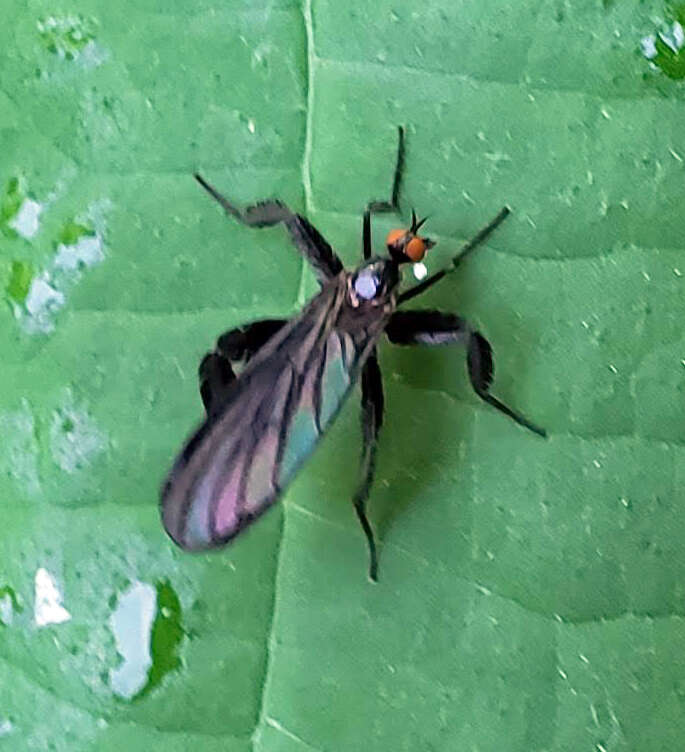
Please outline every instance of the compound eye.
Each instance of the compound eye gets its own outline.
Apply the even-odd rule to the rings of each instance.
[[[359,273],[354,281],[354,289],[356,294],[362,299],[369,300],[375,297],[378,291],[379,281],[377,276],[372,271],[363,271]]]
[[[405,255],[412,261],[416,263],[420,261],[424,258],[427,248],[424,239],[418,236],[414,236],[408,242],[405,249]]]
[[[402,240],[406,234],[406,230],[400,229],[395,229],[390,231],[387,237],[386,242],[387,247],[391,247],[398,243],[398,241]]]

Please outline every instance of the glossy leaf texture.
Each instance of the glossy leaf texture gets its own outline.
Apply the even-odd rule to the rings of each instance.
[[[370,752],[393,750],[677,750],[685,731],[685,547],[685,394],[683,215],[685,97],[679,76],[682,7],[650,0],[502,2],[285,0],[111,3],[81,0],[65,5],[5,2],[0,42],[0,408],[0,748],[88,752],[124,749]],[[469,389],[460,349],[381,349],[387,408],[370,511],[380,539],[380,583],[367,582],[367,549],[350,504],[360,447],[356,395],[279,505],[224,552],[194,555],[180,552],[162,532],[157,506],[159,485],[180,445],[202,416],[195,368],[220,332],[256,318],[290,316],[316,291],[316,282],[280,229],[251,230],[226,219],[191,177],[198,170],[238,204],[274,196],[305,212],[350,265],[361,255],[361,213],[366,199],[388,198],[398,124],[408,132],[403,214],[431,215],[425,232],[439,241],[425,262],[434,271],[507,202],[513,215],[459,271],[413,305],[456,311],[472,320],[494,345],[495,393],[549,430],[544,442],[478,402]],[[377,244],[399,221],[384,216],[374,224]]]

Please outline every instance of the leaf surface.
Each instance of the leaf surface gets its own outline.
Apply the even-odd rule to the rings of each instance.
[[[655,2],[446,2],[271,2],[121,3],[81,0],[61,16],[44,0],[7,6],[0,36],[0,285],[7,305],[0,312],[0,512],[0,748],[88,752],[122,749],[307,751],[677,749],[683,736],[685,625],[682,481],[685,439],[682,224],[685,97],[677,73],[680,9]],[[427,264],[436,270],[506,202],[514,212],[485,248],[415,305],[457,311],[472,320],[494,345],[495,393],[549,430],[544,442],[478,402],[469,389],[460,349],[381,349],[387,409],[370,509],[381,543],[380,584],[368,583],[366,545],[350,506],[360,449],[356,396],[278,508],[223,552],[191,556],[176,549],[160,528],[158,487],[183,439],[201,418],[196,367],[219,333],[253,319],[293,315],[317,286],[281,229],[249,230],[227,219],[190,177],[198,170],[238,204],[275,196],[306,213],[350,266],[359,259],[362,207],[389,194],[399,124],[408,132],[402,211],[430,215],[428,230],[439,241]],[[377,248],[398,219],[384,216],[374,223]]]

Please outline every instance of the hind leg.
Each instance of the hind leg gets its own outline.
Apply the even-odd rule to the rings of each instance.
[[[286,319],[266,319],[225,332],[219,337],[215,349],[204,357],[198,369],[200,394],[208,416],[216,412],[223,402],[224,397],[236,377],[232,364],[241,362],[246,364],[256,352],[286,323]]]
[[[482,334],[476,331],[463,319],[453,314],[431,311],[413,310],[394,312],[385,331],[390,341],[399,345],[446,345],[458,343],[466,345],[467,351],[467,365],[469,378],[473,389],[481,399],[525,428],[541,436],[546,436],[545,430],[530,421],[519,412],[511,408],[490,393],[494,370],[491,346]]]

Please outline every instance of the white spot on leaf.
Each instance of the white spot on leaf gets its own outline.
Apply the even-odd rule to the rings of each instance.
[[[41,204],[26,197],[23,201],[17,213],[8,224],[13,229],[22,237],[26,239],[31,239],[37,234],[39,227],[39,217],[43,208]]]
[[[685,37],[682,25],[676,21],[668,31],[663,32],[659,32],[659,37],[674,53],[678,53],[681,48],[682,48]]]
[[[652,35],[643,37],[640,41],[640,45],[642,53],[644,57],[651,60],[657,56],[656,41],[656,37]]]
[[[65,304],[65,297],[63,293],[53,287],[48,281],[48,274],[44,273],[33,279],[23,306],[15,305],[15,316],[18,309],[26,330],[31,333],[52,331],[54,329],[53,316]]]
[[[52,456],[57,465],[65,472],[72,474],[86,466],[107,447],[107,437],[98,427],[94,420],[83,405],[77,405],[71,393],[68,389],[62,406],[56,410],[53,416],[50,428],[50,447]]]
[[[664,44],[668,46],[673,53],[678,54],[685,44],[685,31],[680,23],[676,21],[669,27],[663,30],[659,31],[657,35],[647,35],[640,40],[640,49],[645,58],[652,60],[658,55],[658,50],[656,44],[658,38]]]
[[[100,47],[95,40],[96,24],[93,20],[76,15],[56,16],[51,16],[39,21],[36,26],[48,50],[62,61],[78,62],[85,68],[93,68],[102,64],[109,56],[106,50]]]
[[[81,279],[85,271],[102,262],[105,258],[104,245],[105,215],[111,205],[108,200],[91,203],[83,220],[76,220],[92,230],[84,232],[72,243],[59,243],[55,255],[46,268],[33,279],[25,301],[21,303],[14,303],[13,308],[15,316],[24,330],[30,334],[47,334],[55,330],[55,319],[58,312],[66,303],[68,293]]]
[[[126,699],[132,698],[145,687],[152,660],[150,648],[151,634],[156,608],[156,591],[153,586],[138,581],[133,584],[122,594],[110,619],[111,628],[115,638],[118,653],[122,656],[124,662],[118,667],[110,671],[110,686],[115,694]]]
[[[35,594],[34,617],[37,626],[41,627],[51,624],[59,624],[71,619],[71,615],[62,605],[62,595],[58,589],[55,579],[47,570],[41,567],[35,572]]]
[[[9,593],[5,593],[0,599],[0,622],[6,626],[11,626],[13,622],[14,610],[12,599]]]
[[[685,32],[682,26],[678,21],[673,24],[673,39],[679,51],[685,42]]]
[[[91,267],[101,262],[104,258],[102,239],[96,235],[82,237],[73,245],[58,244],[57,254],[53,261],[54,267],[58,269],[69,271],[76,271],[84,267]]]

